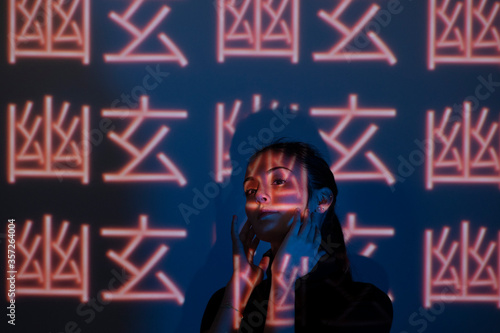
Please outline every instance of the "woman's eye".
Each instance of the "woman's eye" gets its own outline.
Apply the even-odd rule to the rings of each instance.
[[[282,185],[286,183],[286,180],[284,179],[277,179],[273,181],[272,185]]]
[[[245,195],[247,196],[252,195],[256,193],[256,189],[248,189],[245,191]]]

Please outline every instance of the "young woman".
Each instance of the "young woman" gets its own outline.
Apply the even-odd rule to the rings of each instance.
[[[228,284],[213,295],[206,308],[202,321],[201,332],[389,332],[392,321],[392,304],[387,295],[373,285],[352,281],[342,230],[334,209],[338,190],[332,173],[328,165],[311,146],[298,142],[279,142],[264,148],[253,155],[249,161],[243,185],[246,201],[245,208],[247,219],[237,236],[237,219],[233,217],[231,232],[233,245],[233,274]],[[259,264],[254,263],[254,254],[260,241],[269,242],[271,248],[262,258]]]

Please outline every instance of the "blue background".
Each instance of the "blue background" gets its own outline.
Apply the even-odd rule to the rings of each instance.
[[[215,163],[215,103],[224,102],[229,109],[235,99],[241,99],[245,110],[249,113],[253,94],[261,94],[265,105],[275,98],[283,105],[299,103],[300,115],[280,134],[318,144],[317,127],[323,123],[306,115],[309,108],[317,106],[346,106],[349,94],[358,94],[361,106],[397,109],[396,117],[376,121],[379,129],[367,147],[375,152],[395,175],[402,174],[401,157],[407,160],[418,147],[413,140],[425,140],[426,110],[435,109],[439,120],[445,107],[462,103],[467,96],[474,95],[480,76],[500,81],[498,65],[438,65],[434,71],[427,70],[427,1],[401,0],[401,12],[392,16],[379,34],[399,60],[393,67],[384,61],[352,62],[313,62],[312,52],[328,50],[339,36],[316,15],[318,9],[333,9],[334,1],[302,1],[300,7],[300,52],[298,65],[282,58],[228,58],[223,64],[216,61],[216,11],[212,1],[151,1],[142,12],[136,24],[144,24],[163,2],[173,9],[161,26],[190,62],[185,68],[173,63],[104,63],[103,54],[119,51],[131,38],[106,16],[111,9],[121,13],[127,5],[125,1],[91,1],[91,63],[83,66],[80,61],[49,59],[19,59],[15,65],[8,64],[6,48],[0,52],[0,78],[1,132],[6,131],[6,113],[9,102],[22,106],[29,99],[39,108],[45,95],[52,95],[56,106],[66,99],[74,107],[91,105],[91,129],[98,127],[101,109],[109,108],[123,94],[132,94],[148,73],[147,66],[169,73],[155,90],[148,91],[151,108],[186,109],[189,118],[166,122],[171,131],[159,147],[182,171],[188,182],[183,188],[172,182],[140,183],[104,183],[102,174],[116,170],[128,161],[128,156],[107,138],[92,149],[90,183],[86,186],[75,180],[39,179],[18,179],[15,184],[8,184],[6,176],[0,178],[1,219],[15,218],[19,226],[28,218],[40,224],[44,214],[52,214],[56,223],[68,218],[74,227],[84,223],[90,224],[90,298],[106,287],[116,266],[104,255],[109,248],[119,250],[124,243],[99,236],[99,229],[104,226],[135,227],[140,214],[148,214],[151,226],[187,229],[188,238],[166,242],[170,250],[160,265],[186,295],[184,307],[167,301],[111,302],[92,312],[79,313],[80,302],[75,298],[17,297],[16,332],[64,332],[66,323],[74,321],[82,332],[194,332],[198,330],[203,309],[211,294],[227,282],[231,274],[230,219],[232,213],[244,218],[241,174],[233,176],[215,198],[187,223],[179,210],[179,204],[193,205],[194,189],[202,190],[210,182]],[[353,241],[348,247],[359,278],[390,289],[394,298],[394,319],[392,332],[499,332],[500,318],[498,305],[454,302],[438,305],[422,314],[424,229],[432,228],[437,236],[445,225],[452,227],[456,240],[462,219],[471,221],[471,238],[475,236],[480,225],[488,228],[487,240],[495,239],[499,229],[500,193],[496,184],[437,184],[433,190],[425,190],[425,169],[421,163],[392,188],[382,181],[338,181],[337,214],[343,221],[347,213],[356,213],[362,226],[394,227],[396,236],[377,240],[378,248],[367,265],[355,253],[363,243]],[[247,120],[238,130],[239,141],[269,125],[269,118],[264,115]],[[499,91],[495,91],[479,105],[490,108],[489,120],[498,119],[500,107]],[[0,136],[0,175],[6,175],[6,133]],[[1,46],[6,47],[7,14],[5,1],[2,5]],[[357,139],[362,126],[346,132],[346,141]],[[345,20],[356,21],[361,11],[354,7]],[[145,247],[143,259],[159,244],[153,242]],[[248,156],[235,154],[231,156],[243,166]],[[152,125],[150,132],[143,132],[146,140],[157,127]],[[123,129],[124,122],[116,122],[117,129]],[[325,157],[334,161],[336,155]],[[379,1],[383,9],[387,2]]]

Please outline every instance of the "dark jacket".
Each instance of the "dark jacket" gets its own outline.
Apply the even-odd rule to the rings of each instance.
[[[310,273],[296,280],[295,285],[295,332],[312,332],[359,333],[363,332],[376,333],[390,333],[393,316],[393,310],[391,301],[385,293],[371,284],[351,281],[350,275],[339,271],[333,257],[326,257],[326,260],[320,260]],[[257,286],[252,293],[243,314],[243,318],[240,327],[240,332],[263,332],[264,328],[271,285],[270,268],[267,273],[268,277]],[[224,287],[213,294],[206,308],[202,321],[201,328],[202,332],[209,329],[221,305],[225,289]]]

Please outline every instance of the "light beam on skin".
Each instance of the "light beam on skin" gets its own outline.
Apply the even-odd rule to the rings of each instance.
[[[237,307],[239,312],[234,311],[233,316],[233,325],[234,329],[238,329],[240,325],[241,318],[241,314],[245,308],[252,291],[257,283],[262,277],[262,273],[260,272],[253,277],[251,277],[252,273],[250,264],[245,271],[241,271],[241,257],[238,255],[233,255],[233,264],[235,275],[237,278],[233,284],[233,306]],[[245,285],[244,293],[240,295],[240,289]]]
[[[273,281],[268,308],[268,316],[267,323],[272,326],[281,326],[285,327],[294,325],[294,318],[287,318],[287,313],[294,309],[295,305],[295,289],[294,291],[295,282],[300,273],[300,277],[308,273],[309,259],[308,257],[301,257],[299,266],[291,267],[291,254],[285,254],[279,270],[273,276]],[[276,298],[277,288],[284,291],[281,297]],[[291,269],[290,275],[284,273],[289,269]],[[280,314],[284,314],[284,317],[280,317]]]
[[[300,188],[301,188],[301,184],[307,184],[307,170],[301,166],[296,166],[296,156],[287,157],[283,152],[265,151],[267,152],[259,154],[253,162],[248,168],[248,174],[252,175],[259,184],[258,186],[270,191],[272,201],[266,204],[266,209],[271,210],[288,211],[296,209],[298,207],[305,207],[307,204],[307,197]],[[283,166],[291,170],[297,167],[300,167],[300,176],[298,180],[291,172],[280,169],[274,173],[279,172],[288,173],[282,176],[287,182],[293,186],[293,188],[281,188],[275,192],[263,185],[263,181],[259,176],[255,174],[258,168],[264,162],[267,170],[269,170],[277,166]],[[251,209],[258,209],[259,205],[257,202],[251,202],[247,202],[247,207]],[[276,175],[271,174],[267,176],[266,183],[271,183],[274,176]],[[289,202],[274,203],[278,198],[289,201]]]

